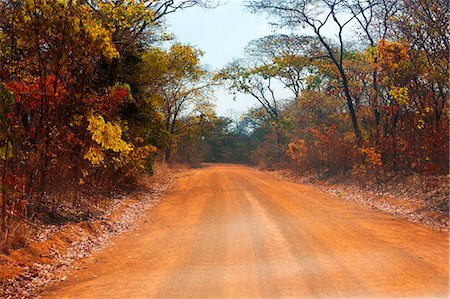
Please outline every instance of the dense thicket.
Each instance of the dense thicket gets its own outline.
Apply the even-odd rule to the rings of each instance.
[[[295,163],[298,170],[305,171],[316,171],[328,173],[351,172],[356,175],[421,174],[448,174],[448,112],[449,36],[447,25],[449,14],[449,2],[420,0],[388,1],[356,0],[309,1],[254,0],[246,2],[249,9],[256,13],[265,13],[279,26],[289,28],[293,33],[289,35],[273,35],[256,40],[249,44],[246,57],[231,63],[217,74],[216,79],[226,82],[231,90],[246,93],[261,104],[248,114],[256,128],[254,135],[264,132],[264,136],[253,150],[252,156],[255,163],[271,167],[278,164]],[[285,88],[282,96],[274,86]],[[307,31],[307,35],[294,34]]]
[[[193,0],[181,1],[125,1],[103,0],[94,1],[28,0],[0,0],[0,194],[2,231],[7,235],[14,219],[35,215],[47,211],[56,212],[61,204],[77,207],[80,191],[108,191],[130,183],[138,172],[151,172],[156,153],[170,148],[180,129],[176,120],[205,102],[202,83],[206,75],[200,64],[201,52],[193,47],[176,43],[162,49],[162,43],[171,37],[165,33],[162,21],[165,15],[193,5],[209,5],[208,1]]]

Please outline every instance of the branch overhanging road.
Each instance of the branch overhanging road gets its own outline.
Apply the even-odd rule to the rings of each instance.
[[[385,214],[373,211],[320,192],[310,187],[272,178],[255,169],[231,165],[215,165],[187,172],[179,179],[175,188],[159,205],[148,213],[140,223],[138,229],[115,238],[113,245],[81,263],[81,269],[73,271],[65,281],[47,291],[43,298],[285,298],[326,298],[347,297],[371,298],[406,297],[447,297],[449,269],[448,236]]]

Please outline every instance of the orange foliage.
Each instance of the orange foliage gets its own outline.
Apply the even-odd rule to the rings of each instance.
[[[406,45],[400,42],[392,42],[382,39],[377,43],[376,50],[378,57],[377,67],[383,72],[388,73],[392,71],[393,72],[397,71],[401,62],[409,59],[409,55],[408,53],[409,49],[408,45]]]

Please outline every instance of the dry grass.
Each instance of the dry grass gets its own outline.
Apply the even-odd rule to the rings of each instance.
[[[179,173],[189,168],[189,167],[183,164],[168,164],[164,161],[157,161],[154,166],[153,171],[153,175],[151,176],[146,175],[142,175],[137,178],[137,185],[142,188],[154,191],[158,191],[160,187],[167,184],[171,184],[175,174]]]

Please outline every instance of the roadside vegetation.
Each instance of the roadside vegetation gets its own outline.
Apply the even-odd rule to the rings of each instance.
[[[208,73],[200,64],[201,50],[172,41],[172,36],[165,31],[164,16],[197,5],[209,7],[214,3],[200,0],[172,1],[117,1],[1,0],[0,5],[0,202],[0,251],[22,246],[28,241],[24,236],[37,223],[52,224],[61,222],[87,220],[95,216],[95,212],[103,201],[120,191],[133,189],[142,174],[152,174],[156,157],[166,155],[166,160],[170,160],[171,150],[182,131],[208,117],[209,86]]]
[[[243,92],[261,103],[243,117],[251,131],[251,136],[258,140],[254,145],[252,159],[254,163],[270,167],[294,162],[300,171],[319,171],[331,175],[342,172],[351,172],[357,175],[375,175],[381,178],[394,174],[448,175],[448,110],[449,36],[447,28],[449,5],[444,1],[330,1],[271,1],[246,1],[250,11],[267,15],[278,25],[292,30],[293,34],[267,36],[249,43],[246,56],[229,64],[216,75],[216,79],[223,81],[234,91]],[[282,84],[291,96],[280,97],[274,87],[275,84]],[[310,31],[310,35],[298,35],[302,28]]]

